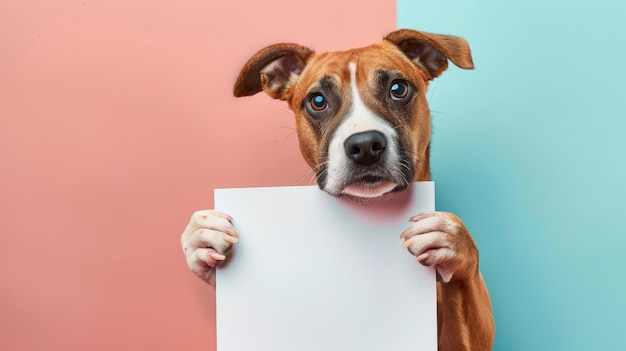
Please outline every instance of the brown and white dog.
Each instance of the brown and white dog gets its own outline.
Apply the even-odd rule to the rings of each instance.
[[[306,47],[295,44],[276,44],[260,50],[243,67],[234,87],[235,97],[248,96],[263,91],[273,98],[287,101],[296,118],[297,131],[302,155],[315,172],[319,188],[333,195],[371,198],[406,189],[414,181],[430,181],[429,150],[431,134],[431,118],[426,98],[427,84],[447,68],[449,59],[460,68],[471,69],[473,64],[468,44],[463,38],[399,29],[391,33],[380,42],[366,47],[339,52],[317,53]],[[478,251],[470,234],[460,219],[452,213],[434,212],[419,214],[410,219],[412,223],[400,236],[405,239],[404,245],[422,265],[436,266],[438,274],[438,329],[440,350],[491,350],[494,341],[495,329],[488,292],[480,272]],[[189,267],[202,279],[211,283],[215,268],[238,238],[229,215],[216,211],[198,211],[192,217],[181,239]]]

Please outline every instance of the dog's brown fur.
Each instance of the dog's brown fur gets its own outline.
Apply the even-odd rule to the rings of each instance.
[[[394,125],[402,126],[397,131],[406,140],[415,165],[414,181],[430,181],[429,150],[431,131],[430,113],[425,95],[429,81],[437,77],[448,67],[448,59],[461,68],[472,69],[473,64],[468,44],[464,39],[452,36],[431,34],[410,30],[398,30],[388,35],[383,41],[367,47],[340,52],[318,53],[297,44],[277,44],[261,50],[251,58],[241,71],[234,88],[234,95],[239,96],[253,95],[262,90],[275,99],[286,100],[295,114],[301,151],[304,158],[314,169],[323,161],[328,135],[347,113],[350,104],[347,100],[323,128],[315,128],[303,111],[302,104],[312,86],[324,76],[333,76],[338,83],[350,81],[346,68],[350,61],[357,60],[359,67],[356,78],[365,103],[374,113],[385,116]],[[466,227],[458,217],[449,213],[439,213],[446,226],[445,238],[454,250],[454,257],[446,261],[452,274],[451,280],[446,283],[438,282],[438,326],[440,350],[465,350],[478,351],[491,349],[496,334],[488,291],[479,270],[478,251]],[[368,73],[381,67],[402,72],[415,86],[417,92],[412,103],[412,113],[408,122],[399,120],[367,92],[376,88],[376,83]],[[342,97],[349,97],[349,85],[338,87]],[[422,259],[421,264],[437,264],[432,257]]]

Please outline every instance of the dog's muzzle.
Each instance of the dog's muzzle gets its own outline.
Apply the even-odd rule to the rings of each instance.
[[[329,169],[325,165],[319,170],[317,182],[321,189],[335,196],[346,195],[362,198],[374,198],[390,192],[403,190],[408,187],[414,175],[414,165],[404,150],[397,141],[388,139],[389,137],[377,129],[353,134],[346,138],[343,144],[343,153],[339,168]]]

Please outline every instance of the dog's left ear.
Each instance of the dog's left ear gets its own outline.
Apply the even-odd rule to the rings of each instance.
[[[297,44],[289,43],[282,43],[269,46],[259,51],[249,59],[242,69],[236,81],[233,92],[236,97],[249,96],[264,91],[274,99],[288,100],[291,88],[292,88],[313,52],[311,49]]]
[[[412,61],[417,65],[423,67],[430,75],[432,79],[438,76],[448,68],[448,59],[457,66],[464,69],[473,69],[474,67],[469,46],[466,40],[455,36],[427,33],[406,29],[400,29],[387,35],[384,39],[394,44]]]

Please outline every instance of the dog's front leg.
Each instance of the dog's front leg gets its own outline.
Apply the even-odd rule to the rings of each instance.
[[[479,269],[478,251],[470,234],[460,219],[453,214],[444,212],[428,212],[411,218],[412,225],[400,235],[405,239],[404,245],[423,265],[436,267],[438,280],[438,315],[439,351],[458,350],[478,351],[491,350],[495,335],[495,326],[492,315],[489,294]]]

